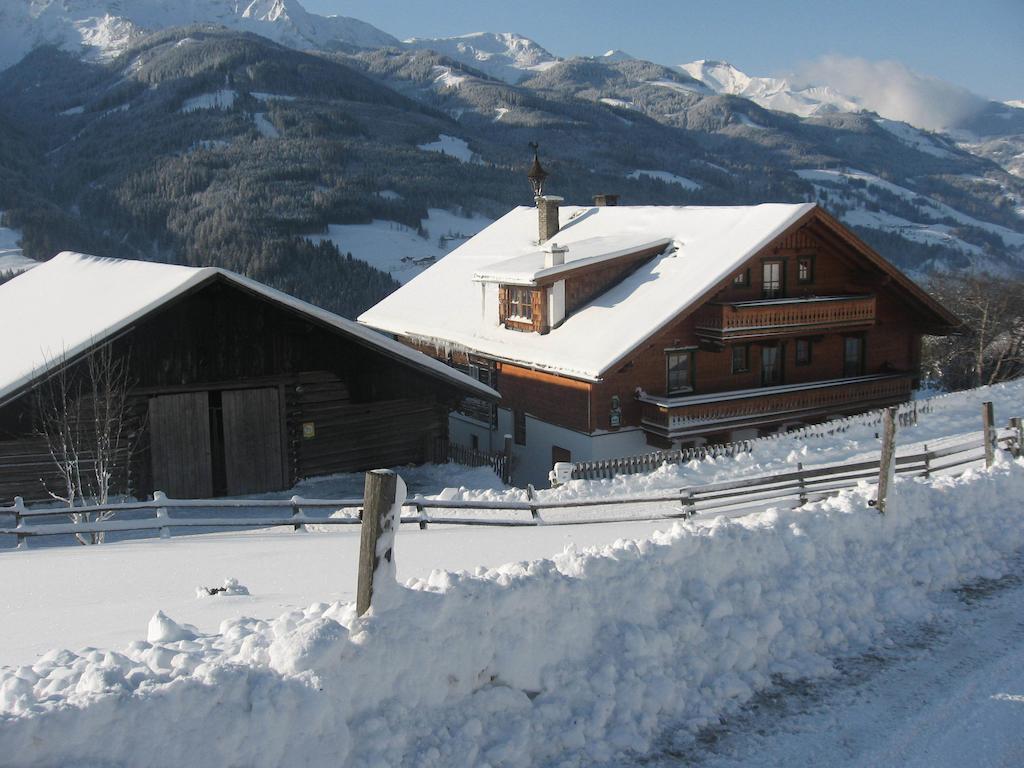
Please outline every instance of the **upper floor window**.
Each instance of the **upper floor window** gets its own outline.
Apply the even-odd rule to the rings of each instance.
[[[799,257],[797,264],[797,270],[798,282],[802,284],[814,283],[814,260],[812,256]]]
[[[690,392],[693,388],[692,350],[667,350],[666,357],[667,393],[668,395]]]
[[[750,283],[750,269],[744,269],[733,277],[733,287],[747,287]]]
[[[862,376],[864,369],[864,339],[860,336],[846,336],[844,340],[843,373],[844,377]]]
[[[532,320],[533,314],[532,292],[529,288],[516,286],[509,286],[506,288],[508,305],[507,316],[514,319]]]
[[[797,339],[795,342],[795,364],[799,366],[809,365],[811,362],[811,341],[808,339]]]
[[[762,268],[762,290],[763,298],[770,299],[782,297],[784,288],[784,262],[780,261],[764,261]]]
[[[783,384],[781,347],[777,345],[766,346],[761,347],[761,382],[763,386],[773,386]]]
[[[731,369],[733,374],[745,372],[749,371],[749,346],[745,344],[740,344],[732,347],[732,360]]]

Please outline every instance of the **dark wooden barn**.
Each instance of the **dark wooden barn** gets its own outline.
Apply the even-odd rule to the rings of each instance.
[[[243,494],[285,489],[304,477],[429,460],[432,445],[447,434],[448,412],[467,396],[494,400],[498,395],[480,383],[390,339],[261,284],[226,271],[107,259],[65,253],[0,287],[0,503],[21,495],[27,500],[44,498],[61,483],[51,452],[53,440],[40,433],[46,396],[58,380],[87,381],[88,358],[103,349],[126,366],[126,421],[132,447],[130,461],[121,456],[118,472],[127,472],[131,493],[141,497],[159,489],[178,499]],[[92,418],[90,387],[85,384],[74,417],[87,425]],[[92,460],[85,450],[83,467]]]

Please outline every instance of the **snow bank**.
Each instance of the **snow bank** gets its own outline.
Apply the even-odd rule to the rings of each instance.
[[[470,573],[439,572],[396,591],[394,606],[357,620],[350,604],[315,604],[268,622],[245,619],[225,621],[218,635],[175,638],[175,626],[161,620],[155,633],[171,639],[134,642],[122,653],[53,651],[31,667],[5,668],[0,675],[0,753],[34,764],[252,765],[475,766],[591,765],[647,749],[667,727],[697,729],[738,706],[777,675],[792,677],[828,674],[833,656],[863,649],[879,637],[887,621],[924,619],[936,609],[930,594],[971,578],[998,576],[1007,558],[1024,544],[1019,498],[1024,490],[1024,461],[950,478],[897,482],[886,518],[866,506],[873,489],[865,488],[794,511],[771,511],[737,520],[681,523],[644,541],[620,540],[610,546]]]

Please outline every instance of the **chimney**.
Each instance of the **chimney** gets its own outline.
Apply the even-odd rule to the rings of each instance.
[[[559,217],[559,206],[563,198],[550,195],[541,195],[536,198],[539,222],[539,242],[544,243],[551,239],[560,230]]]
[[[565,318],[566,313],[565,292],[565,280],[557,280],[547,288],[547,315],[545,328],[541,330],[543,334],[560,325]],[[545,268],[563,265],[568,248],[553,242],[543,248]]]
[[[593,204],[597,207],[606,207],[617,206],[620,196],[617,194],[598,194],[593,197]]]
[[[552,242],[542,248],[544,255],[544,268],[563,265],[565,262],[565,255],[568,251],[568,248],[564,246],[559,246],[556,242]]]

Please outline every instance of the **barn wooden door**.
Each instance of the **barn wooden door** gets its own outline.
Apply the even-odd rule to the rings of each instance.
[[[260,389],[228,390],[222,393],[226,483],[228,495],[255,493],[284,488],[281,423],[282,417],[278,388],[261,388]]]
[[[213,493],[208,392],[189,393],[157,396],[149,399],[148,416],[152,470],[154,489],[164,491],[170,498],[209,498]]]

